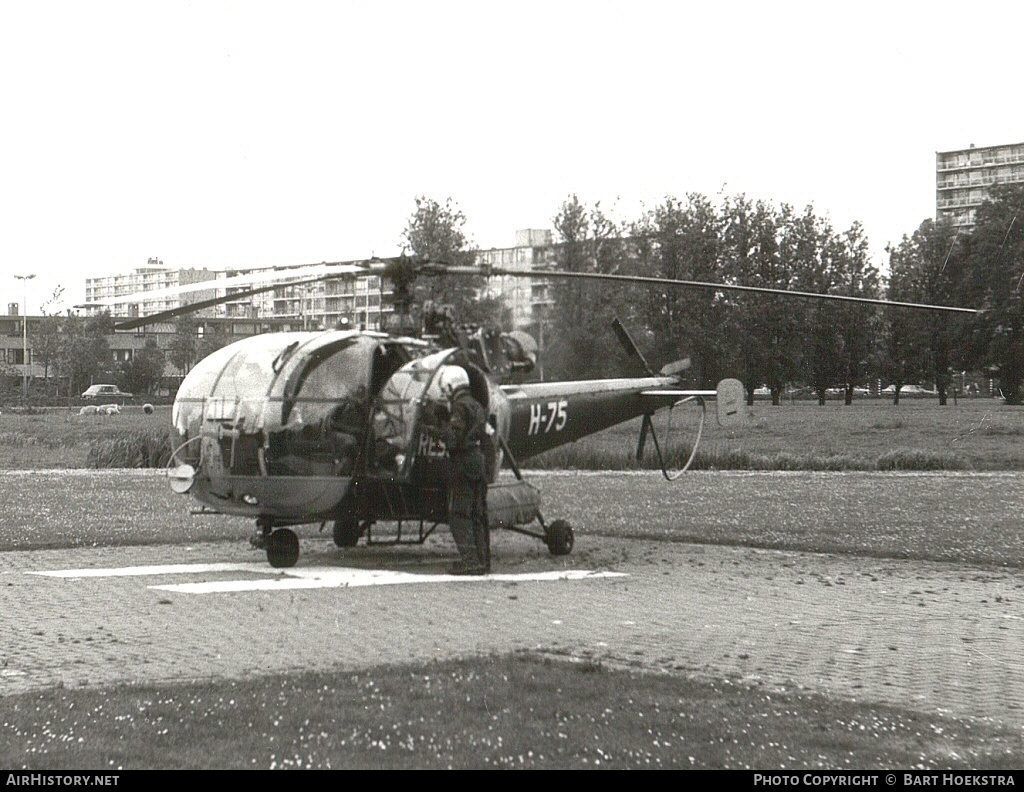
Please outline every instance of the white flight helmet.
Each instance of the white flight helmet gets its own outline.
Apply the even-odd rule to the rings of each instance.
[[[444,397],[451,398],[458,389],[463,388],[468,388],[470,384],[469,376],[465,369],[459,366],[449,365],[442,368],[437,376],[437,385],[439,390]]]

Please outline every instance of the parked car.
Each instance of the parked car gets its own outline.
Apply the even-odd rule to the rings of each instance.
[[[84,399],[111,398],[130,398],[133,394],[120,391],[118,386],[110,384],[96,384],[91,386],[80,395]]]

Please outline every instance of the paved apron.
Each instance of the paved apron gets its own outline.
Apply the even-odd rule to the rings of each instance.
[[[443,539],[422,547],[336,549],[328,539],[303,538],[303,556],[291,574],[269,569],[263,555],[241,543],[15,552],[0,554],[0,583],[4,613],[0,628],[0,696],[60,684],[68,687],[183,680],[231,678],[302,669],[351,669],[528,648],[647,669],[730,677],[961,716],[993,717],[1024,726],[1024,622],[1024,571],[990,571],[964,566],[578,536],[573,555],[557,560],[514,535],[498,533],[494,541],[494,568],[503,575],[486,579],[450,579],[444,573],[453,552]],[[532,574],[555,571],[617,572],[625,576],[531,580]],[[89,577],[33,574],[71,569],[123,570]],[[124,568],[169,565],[197,565],[162,570]]]

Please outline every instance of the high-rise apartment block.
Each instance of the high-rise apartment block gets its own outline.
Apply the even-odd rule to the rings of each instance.
[[[216,280],[217,272],[205,269],[177,269],[164,266],[157,258],[150,258],[145,267],[138,267],[132,273],[86,279],[86,302],[91,303],[95,301],[111,299],[127,295],[144,294],[196,283]],[[151,299],[142,298],[138,303],[119,304],[110,308],[111,315],[119,317],[144,316],[179,307],[184,302],[194,302],[215,297],[215,289],[212,283],[210,289],[191,293],[186,301],[181,297],[155,297]],[[203,315],[213,315],[209,311]]]
[[[549,280],[541,278],[521,278],[513,276],[497,276],[488,279],[488,296],[501,299],[511,311],[513,326],[517,329],[532,331],[544,320],[553,304]],[[554,267],[554,248],[552,230],[540,229],[517,230],[515,246],[510,248],[496,248],[476,251],[477,264],[508,270],[528,272],[538,268]]]
[[[974,227],[976,216],[976,210],[989,196],[991,187],[1002,184],[1024,183],[1024,143],[983,147],[971,146],[965,149],[936,153],[936,219],[949,218],[955,227],[967,231]]]

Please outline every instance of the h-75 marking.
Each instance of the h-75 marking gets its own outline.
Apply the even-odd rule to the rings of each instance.
[[[562,400],[543,403],[530,404],[530,420],[527,434],[532,435],[554,431],[562,431],[566,424],[568,416],[568,400]]]

